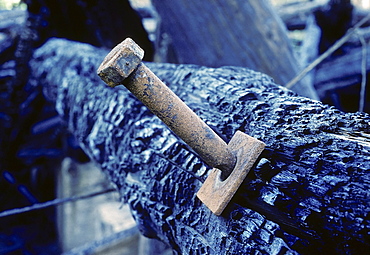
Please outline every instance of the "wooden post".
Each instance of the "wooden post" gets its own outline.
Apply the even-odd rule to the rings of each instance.
[[[209,0],[205,1],[191,0],[154,0],[152,1],[160,15],[163,32],[170,34],[173,49],[177,59],[168,60],[177,63],[197,64],[212,67],[218,67],[228,65],[245,67],[268,74],[279,84],[285,85],[299,72],[301,68],[295,57],[283,23],[268,1],[264,0]],[[292,89],[302,95],[317,99],[317,96],[311,84],[302,81]]]

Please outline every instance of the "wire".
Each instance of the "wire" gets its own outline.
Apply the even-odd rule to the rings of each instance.
[[[43,209],[44,208],[58,205],[83,199],[91,198],[97,196],[108,193],[116,191],[116,189],[112,188],[110,189],[109,189],[84,195],[77,196],[73,196],[68,198],[58,199],[53,200],[42,203],[38,203],[33,205],[21,208],[17,208],[8,210],[1,212],[0,213],[0,218],[19,214],[35,210]]]

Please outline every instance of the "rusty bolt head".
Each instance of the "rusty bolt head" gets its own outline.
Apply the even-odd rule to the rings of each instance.
[[[136,68],[141,62],[143,58],[144,54],[144,50],[137,45],[131,38],[128,38],[119,44],[107,55],[97,71],[98,74],[105,83],[107,83],[110,87],[114,87],[123,83],[124,79],[126,79]]]

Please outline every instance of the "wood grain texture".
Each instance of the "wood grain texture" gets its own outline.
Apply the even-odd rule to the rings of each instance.
[[[241,66],[265,73],[274,78],[278,84],[287,84],[300,71],[300,67],[295,57],[284,25],[268,1],[264,0],[211,0],[204,1],[190,0],[154,0],[153,3],[161,17],[161,22],[164,31],[170,35],[177,58],[177,63],[186,64],[195,64],[213,67],[228,66]],[[302,81],[293,89],[300,94],[312,98],[317,98],[311,84]]]
[[[196,198],[196,193],[211,170],[183,143],[124,88],[108,88],[94,72],[107,53],[86,45],[54,39],[36,51],[31,64],[34,77],[31,84],[43,84],[44,94],[52,101],[56,101],[56,108],[83,148],[110,178],[120,192],[123,201],[128,202],[142,233],[149,237],[157,238],[167,243],[179,254],[362,254],[369,250],[370,212],[369,200],[370,196],[370,116],[363,113],[344,113],[313,100],[301,97],[290,91],[274,84],[271,78],[263,74],[239,67],[208,68],[190,65],[158,64],[148,64],[149,68],[168,85],[202,118],[229,140],[238,129],[266,143],[266,148],[256,166],[252,169],[229,205],[221,216],[216,216]]]

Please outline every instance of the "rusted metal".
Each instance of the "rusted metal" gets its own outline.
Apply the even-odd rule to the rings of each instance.
[[[233,196],[258,157],[265,147],[264,143],[239,131],[234,135],[229,144],[224,141],[199,117],[153,73],[141,62],[143,55],[143,51],[132,39],[128,38],[114,48],[107,56],[98,69],[98,74],[109,86],[113,87],[122,84],[128,89],[171,129],[178,136],[185,142],[210,166],[214,168],[197,194],[198,198],[216,215],[220,215]]]
[[[220,169],[223,173],[222,179],[225,179],[232,171],[236,163],[236,157],[229,150],[225,141],[223,140],[175,94],[153,73],[142,63],[140,63],[143,56],[141,49],[132,39],[128,38],[120,44],[115,47],[107,56],[98,69],[98,74],[109,86],[113,87],[122,84],[128,89],[157,116],[177,135],[185,142],[210,166]]]
[[[234,195],[265,147],[265,144],[257,139],[245,134],[240,131],[237,131],[229,142],[228,147],[230,151],[236,155],[237,159],[236,165],[234,169],[227,179],[223,180],[220,178],[222,173],[216,168],[214,168],[196,195],[215,215],[220,215]]]
[[[111,51],[105,58],[102,63],[98,69],[98,74],[104,82],[105,81],[110,87],[114,87],[118,85],[123,84],[123,82],[137,67],[141,62],[144,56],[144,50],[139,47],[132,39],[128,38],[122,42],[114,48]]]

